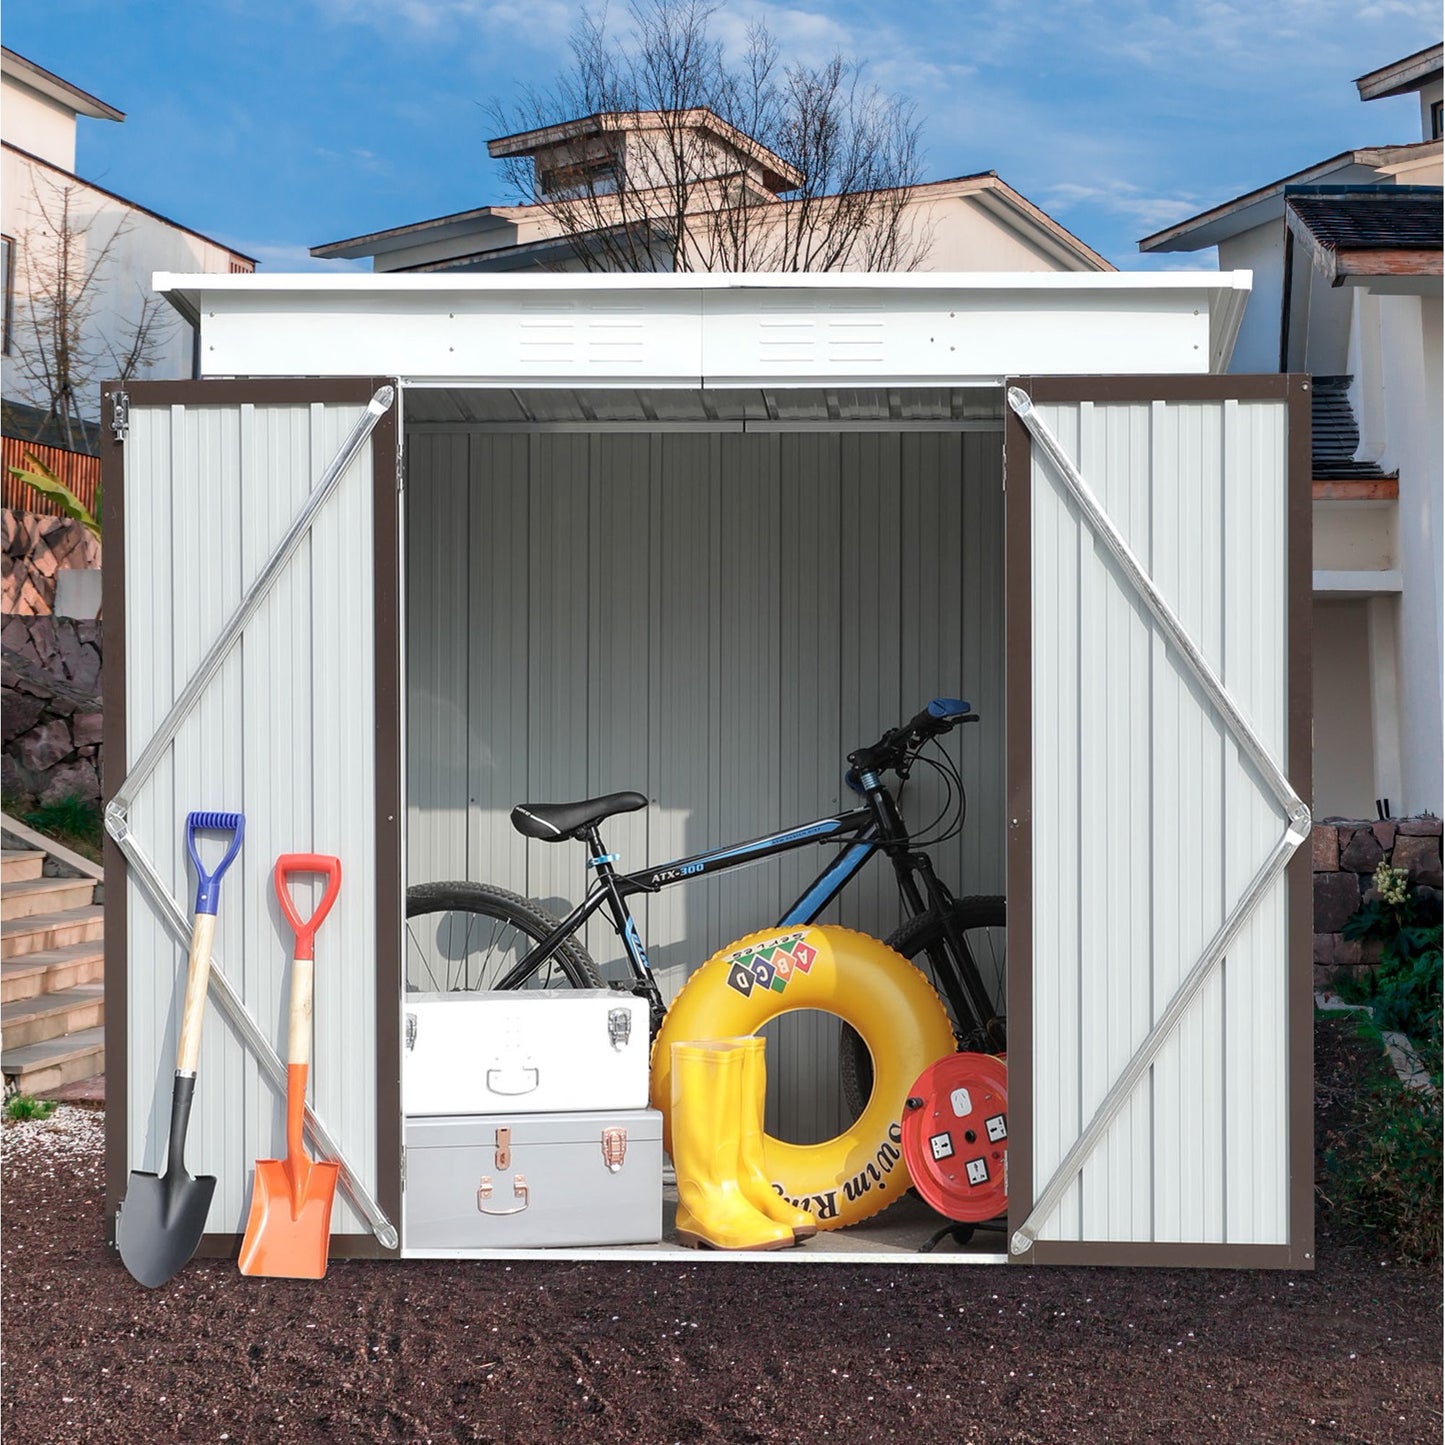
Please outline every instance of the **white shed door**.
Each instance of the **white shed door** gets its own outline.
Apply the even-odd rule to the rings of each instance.
[[[285,1056],[292,933],[275,899],[271,872],[280,853],[327,853],[342,859],[341,894],[317,935],[308,1153],[345,1164],[332,1218],[333,1255],[392,1249],[399,1199],[397,957],[400,939],[397,389],[385,380],[141,383],[105,397],[106,826],[120,851],[107,853],[108,1208],[113,1214],[131,1171],[163,1167],[196,877],[187,861],[185,827],[190,811],[244,814],[244,843],[221,882],[208,1002],[185,1164],[191,1174],[217,1177],[207,1229],[213,1253],[245,1229],[255,1160],[285,1155]],[[303,879],[292,891],[303,918],[320,898]],[[221,855],[214,841],[200,850],[211,867]]]
[[[1010,809],[1010,1253],[1018,1261],[1308,1266],[1313,1259],[1309,858],[1296,850],[1309,832],[1309,405],[1307,378],[1273,377],[1022,379],[1010,385],[1007,442]]]

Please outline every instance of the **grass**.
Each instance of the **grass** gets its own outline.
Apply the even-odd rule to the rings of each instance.
[[[71,794],[47,804],[25,805],[6,797],[3,810],[48,838],[64,845],[93,862],[101,863],[104,831],[102,814],[99,804]]]

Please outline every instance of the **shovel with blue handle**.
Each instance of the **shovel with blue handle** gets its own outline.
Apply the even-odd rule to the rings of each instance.
[[[166,1168],[161,1174],[133,1170],[116,1219],[116,1242],[123,1263],[138,1283],[153,1288],[165,1283],[191,1259],[202,1237],[216,1183],[215,1176],[190,1177],[184,1166],[185,1146],[195,1087],[221,879],[239,851],[244,833],[244,816],[239,813],[191,812],[186,821],[186,845],[197,874],[197,891],[173,1091]],[[207,873],[197,850],[198,832],[229,833],[229,845],[219,865]]]

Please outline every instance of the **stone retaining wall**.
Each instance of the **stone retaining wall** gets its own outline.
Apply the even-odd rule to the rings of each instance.
[[[68,618],[6,615],[1,632],[0,683],[3,687],[3,754],[0,758],[0,777],[5,793],[22,805],[50,803],[71,795],[98,802],[101,794],[102,693],[101,686],[102,623]]]
[[[1375,821],[1327,819],[1313,827],[1314,929],[1314,959],[1317,984],[1327,984],[1338,970],[1371,965],[1379,961],[1381,944],[1378,940],[1350,941],[1341,936],[1345,923],[1365,902],[1374,871],[1382,860],[1406,872],[1413,887],[1442,888],[1442,822],[1433,816]]]
[[[54,611],[57,572],[69,568],[95,569],[101,565],[101,544],[80,522],[63,517],[6,509],[0,515],[0,551],[3,555],[3,595],[0,599],[0,609],[4,614],[47,615]]]

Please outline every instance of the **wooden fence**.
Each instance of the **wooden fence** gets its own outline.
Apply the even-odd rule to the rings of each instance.
[[[100,458],[5,435],[3,439],[3,505],[7,508],[51,515],[64,515],[63,509],[57,502],[10,474],[10,466],[25,466],[25,454],[30,453],[56,474],[92,513],[96,513],[96,496],[100,481]]]

